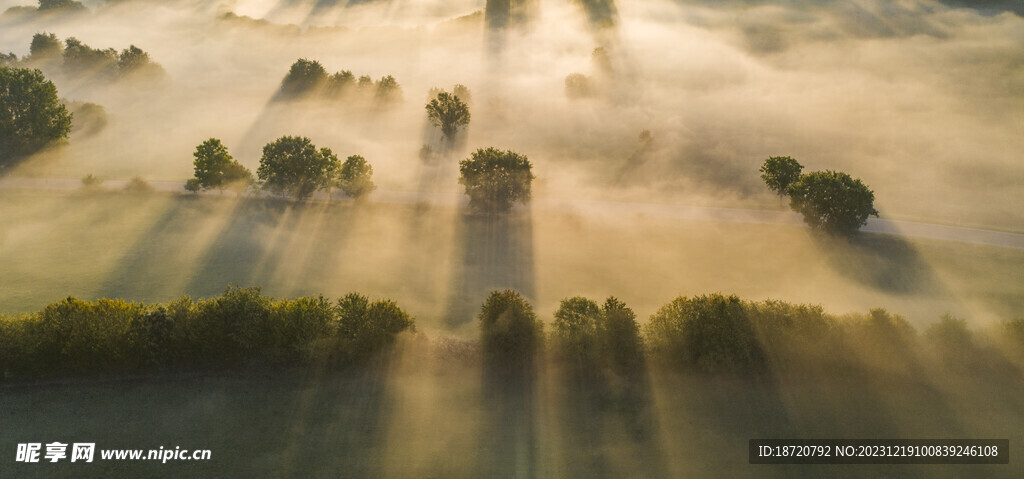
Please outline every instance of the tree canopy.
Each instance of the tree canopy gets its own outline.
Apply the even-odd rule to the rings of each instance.
[[[285,136],[264,146],[263,153],[257,173],[265,189],[280,194],[287,194],[298,200],[306,199],[315,191],[328,188],[341,166],[336,155],[328,148],[318,149],[307,137]]]
[[[371,179],[373,172],[372,166],[362,156],[356,155],[348,157],[341,167],[337,182],[337,186],[348,196],[354,198],[363,198],[377,188]]]
[[[327,80],[328,75],[324,67],[318,61],[301,58],[292,64],[289,71],[282,81],[281,92],[284,96],[297,97],[309,93],[322,85]]]
[[[218,138],[210,138],[197,146],[194,155],[194,167],[195,175],[193,184],[196,190],[201,189],[222,189],[233,186],[248,186],[253,180],[251,172],[232,158],[227,149]],[[186,187],[191,190],[187,183]]]
[[[483,305],[478,316],[481,330],[481,345],[488,360],[496,363],[523,366],[530,364],[535,353],[541,349],[543,344],[543,324],[536,316],[531,306],[523,297],[513,290],[493,291]]]
[[[787,191],[790,197],[790,205],[793,210],[802,214],[806,223],[812,228],[834,234],[849,235],[854,233],[866,223],[868,216],[878,216],[878,212],[873,208],[874,193],[858,179],[854,179],[846,173],[827,170],[802,175],[798,181],[788,186]]]
[[[761,177],[769,188],[780,196],[785,196],[789,185],[794,183],[799,180],[803,167],[796,159],[786,156],[767,157],[760,170],[762,173]]]
[[[30,51],[29,58],[32,60],[40,60],[58,58],[62,56],[64,50],[64,46],[55,34],[51,33],[36,33],[33,37],[30,46]]]
[[[41,71],[20,68],[0,67],[0,172],[18,159],[35,152],[51,142],[66,139],[71,129],[72,116],[58,99],[56,87],[44,77]]]
[[[441,128],[442,133],[449,142],[453,140],[459,128],[469,124],[471,115],[468,106],[459,96],[442,91],[439,91],[436,96],[427,103],[426,108],[428,115],[428,120],[435,126]]]
[[[470,197],[470,207],[477,211],[487,213],[497,213],[509,210],[515,202],[525,203],[531,198],[531,181],[535,178],[531,172],[532,166],[527,157],[510,150],[504,151],[491,147],[479,149],[467,159],[460,162],[461,177],[459,181],[465,188],[465,193]]]

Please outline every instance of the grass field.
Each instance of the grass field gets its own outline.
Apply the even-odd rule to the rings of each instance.
[[[96,194],[4,191],[0,193],[0,216],[6,218],[0,241],[0,309],[6,313],[27,312],[69,295],[83,298],[114,297],[151,302],[165,302],[185,294],[200,297],[218,295],[226,285],[261,286],[274,297],[320,294],[336,297],[351,291],[398,300],[426,329],[475,337],[472,318],[488,290],[513,287],[528,297],[545,319],[563,298],[580,294],[598,299],[617,296],[644,318],[676,296],[722,292],[756,300],[768,298],[821,305],[835,314],[883,306],[919,325],[930,324],[946,311],[976,324],[1020,317],[1024,286],[1020,274],[1024,251],[864,233],[854,241],[820,238],[803,227],[679,220],[639,216],[614,216],[600,212],[524,211],[497,220],[462,214],[456,207],[395,204],[314,203],[302,204],[262,199],[207,196]]]
[[[160,376],[143,379],[1,386],[0,393],[4,427],[0,449],[13,454],[17,442],[95,442],[98,448],[156,449],[160,448],[211,449],[211,460],[191,462],[97,461],[91,464],[6,464],[2,475],[13,477],[184,477],[567,477],[851,477],[1019,477],[1019,465],[956,466],[780,466],[747,464],[747,440],[761,437],[920,438],[965,437],[1010,439],[1012,459],[1021,455],[1024,388],[1019,376],[1007,383],[1004,376],[927,369],[915,372],[914,379],[851,377],[753,380],[722,377],[693,377],[654,372],[628,396],[608,396],[606,384],[566,382],[557,368],[547,368],[518,388],[494,383],[472,362],[428,353],[409,344],[391,363],[359,373],[318,373],[314,370],[199,376]]]

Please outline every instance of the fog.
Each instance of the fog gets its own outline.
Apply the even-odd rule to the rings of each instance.
[[[844,170],[870,186],[883,219],[1022,233],[1024,224],[1024,17],[1015,3],[912,0],[791,1],[305,0],[85,1],[88,11],[71,14],[13,9],[0,16],[0,51],[27,57],[33,33],[48,32],[102,49],[141,47],[166,75],[101,79],[37,62],[65,100],[100,105],[105,115],[78,113],[70,139],[22,161],[0,186],[0,314],[30,312],[67,296],[157,302],[218,295],[227,285],[260,286],[275,298],[358,292],[399,302],[427,337],[457,349],[480,334],[475,316],[489,291],[511,287],[522,293],[545,323],[567,296],[618,297],[635,310],[640,324],[674,297],[718,293],[813,304],[839,315],[883,307],[922,328],[949,312],[980,330],[1022,314],[1024,249],[872,232],[848,240],[812,233],[761,182],[758,169],[767,156],[792,155],[809,170]],[[561,476],[583,462],[597,475],[621,476],[642,461],[654,476],[709,475],[705,458],[759,435],[964,436],[1000,435],[1007,415],[1019,414],[1019,373],[1005,388],[965,373],[945,383],[938,363],[928,363],[919,383],[874,378],[865,391],[856,382],[781,379],[755,384],[648,373],[634,417],[570,387],[553,367],[507,395],[488,390],[486,370],[409,349],[378,379],[321,379],[317,371],[255,398],[251,377],[198,385],[193,396],[161,383],[133,385],[133,394],[171,410],[159,425],[216,422],[214,432],[179,429],[244,456],[253,446],[239,430],[273,437],[255,465],[236,460],[215,466],[222,475],[271,463],[284,475],[323,474],[346,459],[357,475],[396,476],[465,471],[488,477],[495,466],[530,476]],[[225,193],[184,194],[196,144],[216,136],[245,167],[256,171],[264,145],[284,135],[306,136],[341,156],[364,155],[379,189],[362,202],[319,195],[307,202]],[[458,161],[489,145],[525,154],[534,166],[533,201],[494,218],[469,213],[458,180]],[[377,80],[391,74],[401,86],[402,100],[387,105],[367,97],[285,99],[279,94],[283,77],[299,57],[319,61],[329,73],[345,70]],[[471,123],[448,148],[423,107],[432,87],[450,91],[458,83],[471,89]],[[139,195],[121,192],[123,181],[140,176],[162,191]],[[750,475],[745,461],[726,456],[723,476]],[[967,392],[990,387],[997,398],[982,407]],[[567,91],[566,76],[584,74],[588,91]],[[77,186],[88,173],[108,181],[92,191]],[[276,406],[268,426],[259,426],[265,398]],[[344,454],[322,464],[332,440]],[[420,158],[424,144],[439,152],[434,162]],[[18,427],[31,428],[33,414],[22,409]],[[45,411],[71,415],[44,397]],[[1,11],[28,0],[0,0]],[[775,469],[780,478],[808,470]],[[933,408],[907,416],[914,403]],[[84,406],[98,417],[113,412]],[[590,450],[608,454],[604,464]],[[864,357],[882,354],[865,346]]]
[[[809,169],[838,169],[859,177],[874,189],[883,216],[1020,230],[1024,222],[1020,212],[1021,149],[1024,23],[1013,13],[950,7],[930,1],[880,2],[714,2],[630,2],[603,16],[599,2],[543,2],[504,29],[488,28],[478,2],[120,2],[99,3],[86,15],[5,18],[0,47],[25,56],[32,34],[47,30],[62,39],[73,36],[96,48],[139,46],[167,71],[167,81],[141,85],[104,84],[54,76],[62,97],[102,104],[111,118],[106,130],[25,164],[23,174],[76,177],[87,174],[182,181],[190,175],[190,151],[206,137],[219,137],[245,166],[256,167],[262,145],[283,134],[301,134],[342,154],[360,153],[374,163],[382,189],[420,190],[416,157],[427,131],[423,108],[429,88],[465,84],[473,91],[472,119],[459,157],[480,146],[511,147],[532,159],[541,182],[538,194],[731,205],[771,204],[755,172],[763,158],[776,154],[793,155]],[[290,64],[300,57],[319,60],[329,72],[345,69],[377,79],[391,73],[401,84],[405,101],[386,113],[344,105],[281,105],[270,102]],[[570,101],[564,93],[564,76],[578,71],[598,84],[593,98]],[[639,147],[638,134],[649,129],[654,142],[625,179],[617,176]],[[602,74],[590,60],[596,46],[608,50],[613,71]]]

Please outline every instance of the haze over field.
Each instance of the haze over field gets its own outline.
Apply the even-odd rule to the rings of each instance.
[[[25,0],[0,0],[0,52],[2,61],[42,70],[74,113],[71,135],[3,171],[12,152],[0,153],[0,469],[17,475],[132,476],[573,477],[841,477],[1018,477],[1024,441],[1024,170],[1024,10],[1019,0],[633,0],[84,0],[85,8],[36,9]],[[748,440],[770,438],[1008,438],[1012,465],[940,466],[765,466],[747,464]],[[758,170],[769,156],[781,167],[773,187],[796,199],[784,170],[822,179],[830,208],[859,193],[865,218],[875,207],[882,218],[860,230],[809,229]],[[28,441],[94,442],[102,448],[209,448],[209,462],[97,461],[92,464],[9,464],[13,450]],[[259,171],[265,144],[272,151],[302,150],[335,191],[297,200],[299,188]],[[463,191],[473,188],[458,162],[489,146],[504,179],[501,201],[532,191],[532,199],[505,211]],[[60,57],[27,58],[33,35],[45,32],[107,51],[103,68],[73,69]],[[333,94],[329,81],[304,93],[281,81],[300,57],[367,80]],[[462,92],[472,120],[455,134],[431,124],[424,106],[438,89]],[[264,190],[217,192],[227,171],[246,177],[214,141],[197,146],[211,138],[263,181]],[[845,172],[860,189],[837,195],[817,169]],[[159,66],[142,75],[122,57],[140,47]],[[400,84],[400,99],[380,93],[388,75]]]
[[[482,145],[511,148],[526,154],[535,165],[537,196],[613,198],[674,203],[779,207],[758,180],[756,169],[768,155],[792,155],[808,168],[844,170],[872,187],[882,216],[1016,230],[1024,230],[1024,162],[1019,161],[1024,145],[1024,21],[1010,1],[973,9],[926,1],[785,2],[522,2],[508,18],[496,16],[498,1],[485,16],[483,2],[315,2],[228,1],[86,2],[94,11],[80,15],[3,16],[0,49],[24,56],[34,32],[52,32],[62,39],[73,36],[96,48],[140,46],[167,71],[168,79],[150,84],[102,83],[50,73],[63,97],[103,105],[110,124],[95,136],[73,138],[69,146],[39,156],[15,174],[79,178],[90,172],[101,177],[183,181],[191,172],[191,151],[208,136],[220,137],[240,162],[254,170],[262,145],[284,134],[303,134],[343,155],[359,153],[372,162],[381,189],[456,191],[455,169],[436,171],[418,162],[418,150],[439,135],[426,123],[423,108],[429,88],[466,84],[473,93],[472,121],[455,159]],[[290,64],[300,57],[319,60],[329,72],[345,69],[377,79],[392,74],[402,86],[405,102],[384,111],[360,104],[296,104],[271,101]],[[565,93],[565,77],[575,72],[589,76],[596,89],[592,98],[570,100]],[[608,51],[609,69],[590,59],[596,46]],[[649,145],[637,140],[643,129],[652,132]],[[20,3],[3,1],[0,9]]]

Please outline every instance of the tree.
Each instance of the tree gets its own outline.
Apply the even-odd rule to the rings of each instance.
[[[0,171],[12,165],[15,161],[40,149],[51,142],[66,139],[71,129],[72,116],[58,99],[56,87],[44,77],[41,71],[17,68],[0,67]]]
[[[42,60],[61,57],[64,49],[63,45],[54,33],[36,33],[33,37],[30,46],[30,60]]]
[[[101,72],[112,73],[116,70],[116,66],[119,59],[118,53],[112,48],[101,50],[92,48],[73,37],[70,37],[65,40],[65,47],[63,57],[63,65],[65,69],[69,70],[73,73],[91,72]]]
[[[858,179],[854,179],[845,173],[826,170],[802,175],[798,181],[788,186],[786,190],[790,197],[790,205],[793,210],[803,215],[805,221],[811,228],[832,234],[851,235],[867,222],[868,215],[878,216],[878,212],[873,208],[874,193]]]
[[[344,358],[350,361],[361,361],[369,358],[393,344],[398,334],[407,331],[415,331],[414,320],[392,300],[381,300],[370,303],[365,296],[355,293],[351,293],[338,301],[335,309],[338,320],[338,337]]]
[[[54,10],[59,9],[82,10],[86,8],[83,3],[73,0],[39,0],[38,5],[38,10]]]
[[[601,308],[597,331],[597,346],[601,356],[607,365],[614,371],[622,373],[628,373],[634,371],[643,364],[643,349],[639,326],[636,320],[636,314],[622,302],[613,297],[609,297]]]
[[[472,104],[472,97],[471,92],[468,87],[462,84],[455,84],[453,88],[452,94],[467,104]]]
[[[425,106],[428,113],[428,120],[435,126],[441,128],[443,136],[450,142],[453,141],[459,127],[463,127],[469,124],[470,120],[470,114],[468,106],[456,95],[442,91]]]
[[[348,92],[355,84],[355,78],[351,71],[345,70],[336,73],[328,77],[326,87],[326,94],[333,97],[338,97]]]
[[[669,363],[707,373],[726,372],[749,373],[762,371],[765,365],[765,357],[743,303],[738,297],[714,294],[691,298],[679,297],[663,307],[651,316],[645,328],[646,338],[653,354]]]
[[[531,306],[523,297],[513,290],[493,291],[483,305],[478,316],[481,330],[481,345],[486,358],[493,364],[500,364],[526,366],[530,364],[535,354],[541,349],[543,341],[543,323],[537,319]]]
[[[593,89],[590,82],[590,79],[584,75],[579,73],[572,73],[565,78],[565,93],[568,98],[573,99],[587,98],[593,95]]]
[[[372,166],[361,156],[357,155],[353,155],[348,157],[341,167],[338,178],[337,185],[347,196],[358,199],[364,197],[376,188],[371,179],[373,172]]]
[[[377,100],[388,103],[401,101],[402,95],[402,90],[396,79],[391,74],[383,77],[377,82],[376,93]]]
[[[248,186],[253,181],[251,172],[232,158],[227,149],[218,138],[210,138],[197,146],[194,154],[194,176],[195,182],[192,186],[196,188],[205,190],[214,188],[222,190],[226,187],[237,185]],[[190,190],[190,185],[186,183],[186,189]]]
[[[762,173],[761,177],[769,188],[777,193],[780,197],[786,195],[788,186],[798,181],[802,172],[803,166],[794,159],[787,156],[781,157],[771,157],[767,158],[760,169]]]
[[[289,71],[282,81],[281,90],[281,94],[287,97],[297,97],[309,93],[323,84],[327,79],[327,73],[323,66],[317,61],[301,58],[292,64]]]
[[[553,329],[551,334],[555,346],[567,360],[571,359],[577,362],[577,366],[594,361],[598,353],[597,348],[597,333],[599,318],[601,311],[597,303],[584,297],[575,297],[561,300],[560,308],[554,313]]]
[[[328,148],[317,150],[308,137],[285,136],[264,146],[263,153],[257,173],[258,177],[263,183],[264,188],[276,193],[289,195],[298,200],[304,200],[317,190],[328,188],[340,167],[338,157]]]
[[[162,74],[163,70],[159,65],[151,61],[149,54],[134,45],[130,45],[130,47],[122,51],[118,58],[118,65],[119,73],[123,75],[138,72],[145,72],[155,74]]]
[[[531,172],[532,165],[526,157],[510,150],[504,151],[492,147],[479,149],[470,158],[460,162],[461,176],[459,180],[470,199],[470,207],[480,212],[497,213],[509,210],[515,202],[525,203],[531,197],[531,184],[534,177]]]

